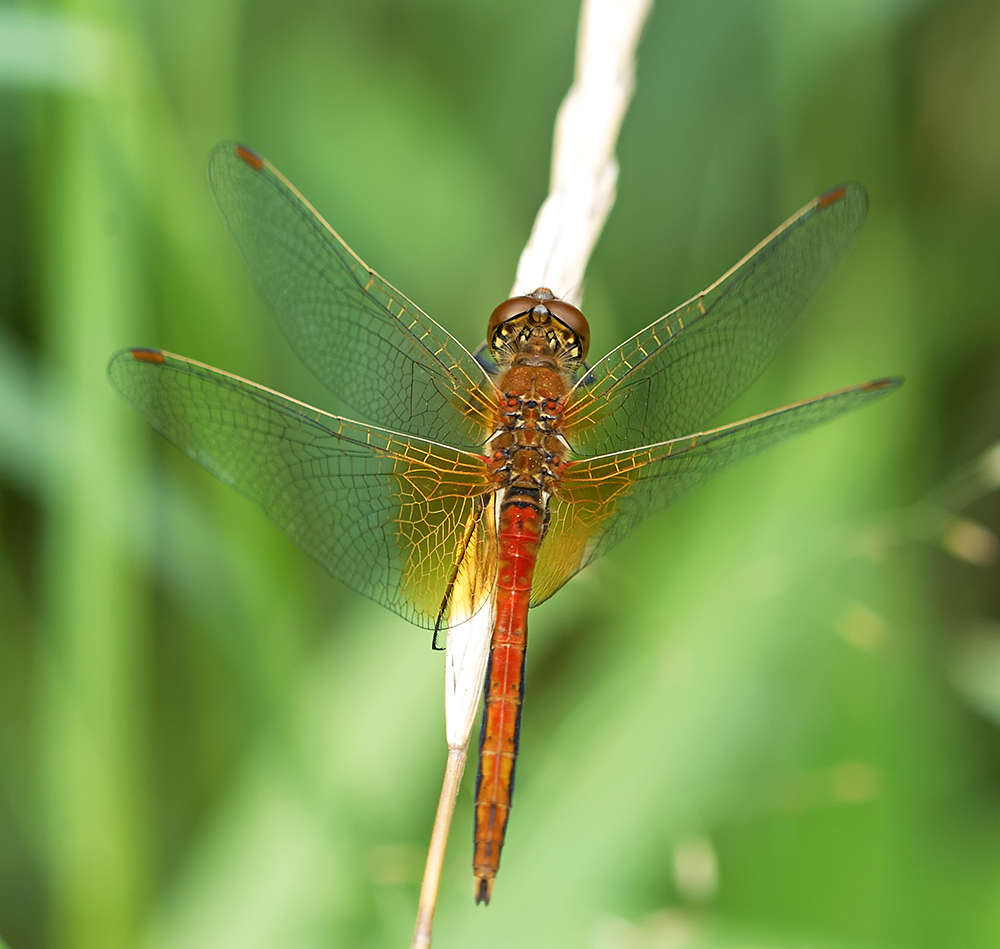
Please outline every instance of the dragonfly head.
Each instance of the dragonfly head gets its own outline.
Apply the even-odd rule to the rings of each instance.
[[[572,372],[584,361],[589,345],[589,327],[586,319],[580,310],[565,301],[557,299],[548,288],[540,288],[527,295],[514,297],[503,302],[492,312],[487,332],[487,341],[492,355],[500,366],[512,363],[519,353],[546,361],[555,360],[563,370]]]

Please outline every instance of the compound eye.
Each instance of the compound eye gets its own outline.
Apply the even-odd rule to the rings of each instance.
[[[589,338],[590,334],[588,322],[580,310],[571,304],[561,300],[551,300],[545,304],[552,315],[574,333],[577,338],[581,351],[580,360],[585,359],[589,345]]]
[[[489,321],[486,338],[491,345],[497,330],[502,324],[529,311],[538,305],[538,300],[528,296],[518,296],[504,301],[494,309]]]

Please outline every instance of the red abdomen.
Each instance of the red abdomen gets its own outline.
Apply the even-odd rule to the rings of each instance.
[[[515,495],[502,503],[498,528],[499,557],[496,614],[487,679],[481,733],[475,809],[474,866],[477,902],[488,902],[499,863],[510,807],[518,742],[523,690],[528,608],[533,576],[542,530],[542,513],[534,501],[520,500]]]

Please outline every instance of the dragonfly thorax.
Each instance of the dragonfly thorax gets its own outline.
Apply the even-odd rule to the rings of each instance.
[[[499,486],[527,488],[537,492],[537,500],[541,501],[541,492],[551,492],[553,483],[557,481],[564,467],[569,447],[561,433],[564,389],[561,376],[549,369],[517,365],[506,373],[504,379],[510,386],[500,403],[496,430],[488,445],[488,454],[491,471]]]
[[[513,365],[543,366],[567,374],[573,373],[585,358],[589,343],[589,325],[580,310],[565,301],[556,299],[550,290],[541,287],[531,294],[512,298],[500,304],[491,315],[487,333],[489,348],[501,371]]]

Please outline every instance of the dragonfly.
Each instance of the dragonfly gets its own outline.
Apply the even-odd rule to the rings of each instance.
[[[842,184],[809,202],[707,289],[669,312],[593,363],[587,363],[590,329],[581,310],[543,287],[499,303],[488,320],[485,344],[474,353],[367,265],[270,163],[245,146],[230,142],[217,145],[208,165],[211,188],[254,283],[294,351],[322,383],[366,421],[332,414],[204,363],[157,349],[133,348],[116,353],[107,367],[112,385],[156,430],[219,479],[258,504],[289,539],[347,586],[435,634],[457,615],[471,617],[489,605],[495,616],[485,685],[474,815],[475,900],[489,903],[510,813],[523,698],[528,608],[547,600],[572,577],[621,541],[640,523],[724,468],[825,421],[875,402],[899,387],[901,378],[883,378],[821,395],[716,428],[709,424],[760,375],[790,327],[848,248],[864,222],[869,201],[862,185]]]

